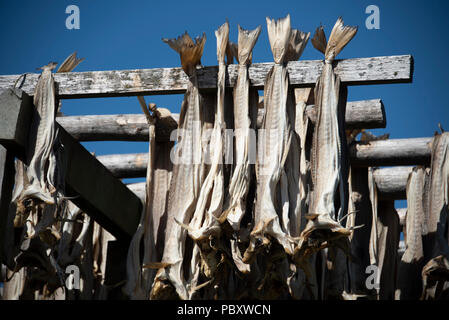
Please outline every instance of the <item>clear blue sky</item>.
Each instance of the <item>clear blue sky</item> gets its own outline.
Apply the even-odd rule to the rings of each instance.
[[[48,0],[33,1],[0,0],[0,37],[2,44],[0,52],[0,74],[18,74],[28,72],[35,72],[35,68],[53,61],[61,62],[74,50],[87,59],[77,67],[76,71],[169,67],[180,66],[179,56],[160,40],[164,37],[175,37],[187,30],[193,36],[206,32],[207,39],[202,61],[204,65],[216,65],[216,40],[213,31],[228,18],[231,26],[231,40],[237,41],[237,23],[246,29],[262,25],[262,31],[253,53],[253,62],[268,62],[273,60],[269,47],[265,20],[266,16],[278,18],[290,13],[293,28],[313,32],[322,22],[328,35],[338,16],[343,16],[346,24],[360,26],[357,35],[338,57],[343,58],[412,54],[415,62],[414,81],[410,84],[379,85],[350,87],[348,100],[359,100],[381,98],[385,103],[388,128],[374,131],[378,133],[389,132],[392,138],[421,137],[433,135],[439,121],[449,131],[449,62],[447,57],[449,50],[449,1],[438,0],[416,1],[370,0],[316,1],[286,0],[266,1],[211,1],[162,1]],[[141,113],[136,97],[95,99],[63,100],[63,112],[68,115],[87,114]],[[90,150],[99,154],[141,152],[147,152],[147,143],[96,142],[83,144]],[[365,26],[365,8],[372,3],[380,8],[380,30],[367,30]],[[182,95],[146,97],[147,101],[152,101],[175,112],[179,112]],[[80,30],[68,30],[65,26],[66,15],[65,10],[70,3],[80,7]],[[321,59],[322,55],[309,43],[301,59]]]

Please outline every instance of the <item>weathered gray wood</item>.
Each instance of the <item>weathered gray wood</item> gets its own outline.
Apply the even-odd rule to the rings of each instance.
[[[97,158],[107,169],[111,171],[113,175],[117,178],[130,178],[145,177],[147,168],[148,158],[148,153],[134,153],[132,154],[116,154],[97,156]]]
[[[76,139],[80,141],[148,141],[148,124],[144,114],[117,114],[115,115],[101,115],[73,116],[57,117],[57,122],[63,127]],[[156,125],[156,133],[157,141],[169,141],[171,131],[177,128],[177,121],[180,114],[172,114],[172,118],[162,122],[158,121]]]
[[[126,239],[133,236],[138,224],[141,212],[141,201],[119,180],[112,175],[108,169],[107,169],[67,132],[63,128],[59,127],[60,133],[60,140],[64,147],[64,151],[63,156],[67,163],[65,182],[68,197],[75,197],[72,201],[79,207],[90,215],[104,228],[117,238],[122,239]]]
[[[430,158],[431,152],[428,144],[433,138],[409,138],[407,139],[393,139],[373,141],[368,143],[358,142],[350,148],[351,164],[362,166],[380,166],[403,165],[425,165],[430,163]]]
[[[427,144],[433,138],[418,138],[414,139],[397,139],[373,141],[366,145],[359,143],[354,146],[350,149],[350,154],[351,164],[361,166],[379,166],[402,165],[419,165],[428,164],[430,160],[430,150]],[[147,153],[136,153],[134,154],[120,154],[99,156],[98,158],[117,178],[126,178],[145,177],[148,158]]]
[[[54,77],[57,84],[57,96],[63,99],[87,97],[127,96],[183,93],[187,89],[188,77],[181,68],[159,68],[155,69],[122,70],[83,72],[56,73]],[[412,81],[413,67],[413,60],[411,55],[402,55],[398,56],[392,56],[335,60],[335,72],[346,85],[356,85],[382,83],[403,83]],[[323,60],[302,60],[289,62],[287,68],[292,86],[313,86],[321,72],[323,64]],[[262,90],[267,73],[268,73],[274,63],[258,63],[250,65],[249,74],[252,86]],[[198,69],[198,80],[200,89],[216,89],[218,66],[210,66]],[[31,95],[34,89],[39,74],[27,74],[19,83],[24,91]],[[21,75],[0,76],[0,90],[11,87]],[[232,87],[237,79],[237,65],[229,65],[226,85]]]
[[[385,109],[383,103],[381,99],[372,99],[374,100],[369,100],[348,102],[346,106],[345,120],[347,129],[361,129],[386,128],[386,120]],[[316,120],[316,114],[314,106],[310,105],[311,106],[307,106],[306,112],[310,120],[314,123]]]
[[[11,149],[13,147],[15,152],[20,152],[27,143],[29,126],[30,125],[32,101],[31,97],[25,94],[22,94],[22,90],[7,89],[0,94],[0,105],[1,109],[0,126],[0,143]],[[21,148],[15,148],[18,144]]]
[[[0,145],[0,265],[3,260],[3,251],[4,237],[7,231],[7,220],[9,208],[11,200],[14,183],[14,177],[15,173],[14,166],[14,156],[12,152],[7,150],[3,145]],[[10,230],[11,233],[13,230]]]
[[[137,227],[141,212],[141,202],[124,184],[113,176],[110,171],[106,168],[69,134],[61,127],[57,125],[59,133],[59,140],[63,146],[63,156],[66,161],[65,175],[66,196],[73,197],[72,201],[79,207],[89,214],[108,231],[116,237],[128,239],[133,235]],[[32,109],[23,104],[15,103],[14,107],[22,109],[14,112],[12,117],[5,113],[10,112],[4,105],[0,105],[0,118],[9,117],[13,128],[26,128],[26,123],[22,123],[29,117],[19,116],[23,113],[31,113]],[[19,150],[18,157],[24,159],[21,155],[25,154],[25,142],[21,140],[15,140],[15,135],[11,135],[11,140],[7,140],[8,145],[14,150]]]
[[[406,223],[406,220],[407,208],[396,208],[397,213],[399,217],[400,223],[401,226],[404,227]]]
[[[379,194],[379,198],[386,200],[402,200],[406,199],[406,187],[408,176],[412,170],[413,167],[405,167],[402,166],[398,167],[378,168],[374,170],[373,174]]]
[[[140,183],[135,183],[127,184],[127,187],[138,196],[142,203],[145,203],[146,199],[146,183],[144,182],[138,182]]]
[[[63,127],[76,139],[80,141],[148,141],[148,126],[144,114],[117,114],[115,115],[100,115],[72,116],[58,117],[57,122]],[[368,128],[385,128],[386,124],[386,120],[384,106],[380,99],[371,100],[348,102],[346,109],[346,127],[349,129]],[[156,125],[156,136],[158,141],[169,141],[171,131],[177,128],[177,122],[179,118],[179,114],[172,114],[171,121],[167,120],[163,122],[158,121]],[[312,122],[315,122],[316,116],[313,105],[309,105],[306,110],[307,114]],[[259,109],[257,124],[260,124],[264,113],[264,109]]]

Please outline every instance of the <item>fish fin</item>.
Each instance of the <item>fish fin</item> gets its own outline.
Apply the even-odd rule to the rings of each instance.
[[[229,24],[227,20],[226,22],[215,31],[215,35],[217,39],[217,54],[218,62],[220,63],[224,63],[225,61],[226,49],[227,51],[229,36]]]
[[[239,64],[250,64],[252,60],[252,51],[257,41],[261,31],[261,26],[259,26],[253,30],[247,30],[240,27],[240,24],[238,27],[238,60]]]
[[[228,40],[228,44],[226,48],[226,64],[228,65],[233,63],[234,57],[236,60],[238,64],[238,47],[237,43],[236,43],[229,41]]]
[[[309,213],[305,215],[305,218],[308,220],[312,220],[312,221],[316,219],[319,215],[320,214],[314,213]]]
[[[186,31],[185,33],[177,38],[171,39],[162,39],[162,41],[166,43],[174,50],[180,54],[182,69],[189,75],[191,75],[196,66],[201,63],[201,58],[203,51],[206,38],[205,32],[201,37],[195,37],[195,43]]]
[[[168,267],[172,265],[171,263],[163,262],[149,262],[151,263],[143,264],[142,268],[151,269],[160,269]]]
[[[285,56],[289,43],[291,30],[290,23],[290,16],[289,14],[284,18],[278,19],[278,20],[266,18],[267,23],[267,27],[270,45],[273,55],[275,63],[280,64],[284,62]]]
[[[310,32],[306,33],[296,29],[291,29],[290,37],[285,57],[285,61],[294,61],[298,60],[301,56],[308,42],[310,36]]]
[[[357,32],[358,28],[353,26],[344,26],[343,18],[339,17],[332,30],[327,45],[325,53],[325,60],[334,60],[341,51],[351,40]]]
[[[323,26],[320,26],[319,28],[318,26],[313,37],[311,40],[311,41],[313,45],[316,49],[324,54],[325,54],[327,45],[326,35],[325,35]]]
[[[67,72],[71,72],[78,64],[85,60],[85,58],[77,58],[77,52],[75,51],[69,56],[68,56],[60,66],[57,71],[57,73]]]

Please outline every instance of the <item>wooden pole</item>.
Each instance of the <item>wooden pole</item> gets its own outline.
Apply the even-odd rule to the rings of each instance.
[[[133,236],[138,224],[142,207],[141,201],[120,181],[79,143],[58,124],[59,140],[63,146],[62,156],[65,160],[65,176],[66,196],[73,197],[72,201],[79,207],[90,215],[103,227],[117,238],[128,239]],[[0,127],[0,141],[6,145],[9,151],[14,151],[15,155],[22,159],[26,149],[27,139],[17,139],[17,130],[27,130],[29,126],[29,121],[34,106],[22,102],[29,99],[23,91],[20,95],[9,92],[1,94],[0,119],[9,119],[5,126]]]
[[[393,139],[389,140],[373,141],[368,144],[358,143],[350,148],[350,157],[351,165],[363,167],[373,166],[410,165],[427,165],[430,161],[430,151],[428,144],[432,138],[414,138],[412,139]],[[148,155],[145,153],[137,153],[135,154],[118,154],[98,156],[98,160],[104,164],[116,177],[121,178],[145,177]]]
[[[404,165],[426,165],[430,164],[430,157],[431,153],[429,145],[433,138],[419,138],[397,139],[380,140],[367,143],[359,142],[354,145],[350,148],[351,164],[357,166],[381,166]]]
[[[7,150],[4,146],[0,145],[0,264],[3,263],[3,254],[4,242],[5,236],[7,232],[12,232],[12,230],[7,230],[7,221],[14,183],[15,170],[14,167],[14,156],[12,152]]]
[[[379,197],[383,199],[390,200],[402,200],[406,199],[406,187],[408,176],[412,170],[413,167],[405,167],[399,166],[401,167],[378,168],[374,170],[373,174],[379,193]]]
[[[57,73],[53,75],[57,84],[57,98],[64,99],[102,97],[165,94],[176,94],[185,92],[189,80],[182,68],[158,68],[154,69],[123,70]],[[411,55],[391,56],[335,60],[335,72],[344,84],[349,85],[379,84],[386,83],[407,83],[412,81],[413,67],[413,59]],[[306,87],[314,86],[317,78],[321,73],[324,62],[320,60],[302,60],[288,62],[287,67],[291,85],[295,87]],[[0,76],[0,90],[12,87],[19,78],[18,85],[28,94],[32,96],[39,74],[27,74],[23,77],[16,75]],[[251,86],[263,89],[265,79],[274,63],[254,63],[249,68],[249,75]],[[197,72],[199,87],[205,90],[216,90],[218,66],[201,67]],[[231,65],[227,68],[228,76],[225,85],[232,88],[237,78],[238,65]]]
[[[58,117],[57,122],[69,132],[73,137],[79,141],[148,141],[148,126],[144,114],[116,114],[114,115],[100,115],[72,116]],[[386,124],[386,120],[384,106],[380,99],[371,100],[348,102],[346,109],[346,126],[348,129],[371,128],[385,128]],[[157,123],[156,128],[156,133],[157,141],[169,141],[171,131],[177,128],[177,122],[179,118],[179,114],[172,114],[171,119],[166,119]],[[316,114],[313,105],[309,105],[306,110],[308,117],[314,123],[316,119]],[[264,109],[259,109],[258,120],[256,121],[260,124],[264,113]]]

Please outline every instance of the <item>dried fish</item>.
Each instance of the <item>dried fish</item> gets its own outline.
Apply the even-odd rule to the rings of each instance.
[[[449,132],[444,132],[441,134],[437,134],[431,143],[431,158],[430,179],[427,202],[427,214],[425,215],[424,250],[424,255],[426,263],[422,271],[424,286],[422,299],[441,299],[444,295],[448,297],[449,267],[449,245],[446,233],[449,223],[448,219],[449,209]]]
[[[196,68],[200,61],[206,38],[204,34],[194,42],[187,33],[186,33],[176,39],[164,40],[171,47],[180,54],[182,67],[190,79],[181,109],[179,124],[182,135],[178,137],[178,142],[175,152],[176,160],[174,164],[168,204],[165,246],[162,261],[169,264],[166,268],[158,270],[151,292],[151,298],[173,297],[171,286],[175,288],[177,295],[183,299],[189,298],[189,288],[184,276],[184,266],[186,239],[187,232],[180,224],[188,225],[195,209],[201,185],[200,176],[202,150],[200,141],[202,127],[200,115],[201,111],[201,105]],[[196,278],[198,271],[186,269],[187,279]]]
[[[313,137],[312,152],[312,176],[313,188],[308,217],[309,221],[301,237],[301,241],[298,247],[298,253],[307,251],[311,240],[319,242],[313,246],[319,249],[323,243],[335,242],[338,238],[350,236],[350,231],[341,226],[337,220],[345,216],[347,211],[345,205],[347,201],[347,182],[344,177],[344,155],[345,137],[343,124],[345,112],[342,108],[345,103],[345,97],[340,94],[340,78],[334,73],[333,62],[338,54],[356,34],[357,28],[343,25],[343,21],[340,17],[332,30],[329,41],[327,41],[322,27],[318,28],[312,40],[314,47],[325,55],[325,59],[322,73],[316,84],[315,91],[315,105],[317,109],[317,120]],[[337,194],[337,189],[340,196],[340,208],[337,214],[334,202]],[[343,241],[338,245],[347,247],[347,243]]]
[[[237,80],[234,90],[234,121],[235,143],[235,165],[229,185],[229,194],[223,215],[227,220],[235,233],[235,239],[231,239],[232,256],[237,267],[241,272],[249,272],[249,266],[242,263],[241,253],[238,245],[241,240],[240,224],[246,212],[247,198],[252,178],[254,174],[254,165],[251,164],[251,156],[255,156],[255,132],[257,117],[257,106],[258,98],[257,91],[251,88],[249,79],[248,68],[251,63],[252,57],[252,51],[257,41],[261,30],[260,26],[253,30],[246,30],[238,26],[239,30],[237,59],[239,64]]]
[[[393,300],[395,295],[398,258],[399,235],[400,231],[399,218],[394,206],[394,201],[386,200],[378,201],[377,188],[374,181],[373,174],[373,168],[369,168],[369,178],[370,198],[373,212],[371,217],[373,218],[370,239],[370,263],[377,267],[377,271],[378,279],[375,279],[378,284],[376,288],[376,293],[377,299],[384,300]]]
[[[275,64],[268,74],[265,83],[264,101],[265,113],[262,135],[259,136],[258,151],[258,185],[254,221],[254,228],[252,232],[250,245],[245,253],[244,261],[250,261],[251,257],[257,250],[257,242],[267,246],[270,242],[266,235],[273,237],[284,249],[286,253],[293,254],[294,243],[288,236],[296,226],[290,227],[289,223],[290,217],[294,220],[298,213],[295,207],[290,210],[289,189],[289,184],[295,183],[295,186],[291,185],[290,190],[299,189],[298,184],[299,174],[289,180],[284,166],[288,157],[293,134],[295,120],[288,109],[294,109],[294,103],[289,87],[288,73],[286,67],[286,57],[298,59],[309,38],[305,34],[290,28],[290,15],[286,17],[278,20],[271,20],[267,17],[267,25],[270,43],[274,58]],[[299,158],[296,153],[296,159],[290,157],[299,167]],[[290,192],[295,198],[293,202],[297,202],[297,192]],[[295,143],[297,148],[298,142],[295,135]]]
[[[415,300],[419,299],[422,293],[422,283],[421,272],[424,265],[424,255],[422,234],[423,232],[423,221],[425,214],[425,206],[423,194],[424,188],[428,174],[425,168],[421,167],[415,167],[408,177],[407,186],[407,205],[406,228],[406,236],[405,240],[406,248],[399,265],[397,287],[395,295],[395,300]]]

